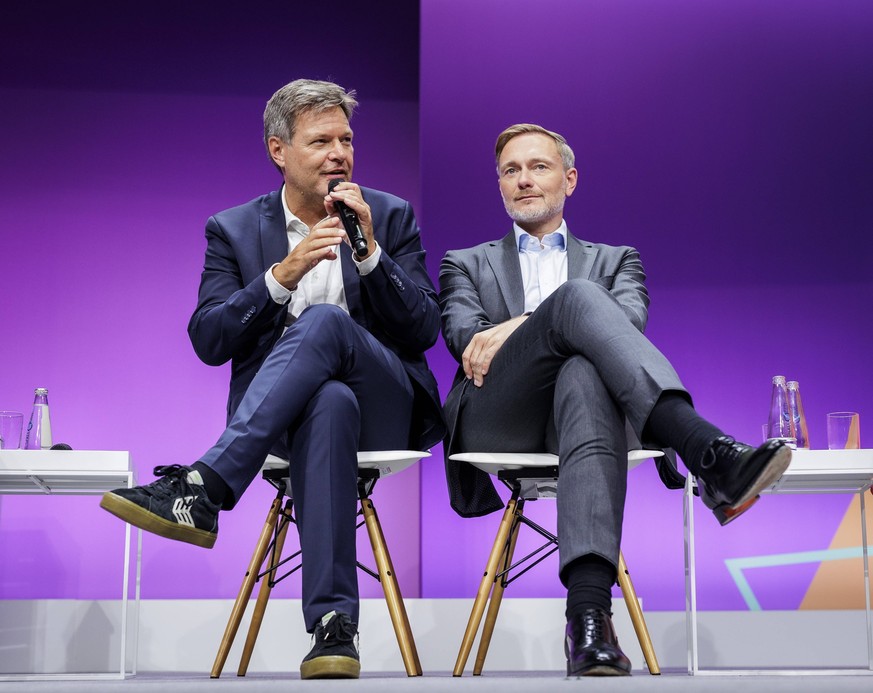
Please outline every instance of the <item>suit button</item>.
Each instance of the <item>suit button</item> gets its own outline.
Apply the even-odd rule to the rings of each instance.
[[[256,312],[256,306],[250,306],[240,321],[244,324],[247,323],[250,319]]]

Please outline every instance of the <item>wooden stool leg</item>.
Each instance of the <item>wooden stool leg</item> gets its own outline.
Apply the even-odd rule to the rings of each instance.
[[[642,610],[639,606],[639,602],[622,553],[620,551],[618,571],[618,579],[628,610],[633,625],[649,670],[651,675],[659,675],[661,672]]]
[[[499,527],[495,541],[486,566],[485,572],[481,581],[453,672],[453,676],[461,676],[472,648],[495,578],[499,562],[503,555],[515,515],[517,496],[513,495],[508,502]]]
[[[485,619],[472,675],[477,676],[481,674],[490,644],[505,588],[505,578],[501,577],[496,580],[491,593],[491,597]],[[516,522],[510,534],[509,545],[505,554],[505,558],[500,567],[499,572],[505,572],[511,565],[521,522]],[[522,512],[522,501],[518,501],[518,513]]]
[[[273,569],[263,577],[249,629],[238,669],[237,676],[245,676],[246,674],[263,619],[266,607],[271,594],[272,583],[276,575],[276,564],[280,561],[290,521],[282,522],[283,517],[277,518],[282,524],[277,536],[269,567]],[[290,517],[293,501],[288,500],[282,513],[285,520]]]
[[[376,511],[370,498],[366,497],[361,500],[362,511],[370,539],[386,601],[397,639],[401,654],[408,676],[422,676],[422,670],[410,625],[391,560]]]
[[[282,498],[276,498],[272,503],[253,555],[243,581],[238,595],[235,601],[210,674],[211,678],[219,678],[230,649],[236,635],[260,568],[263,563],[277,519]]]

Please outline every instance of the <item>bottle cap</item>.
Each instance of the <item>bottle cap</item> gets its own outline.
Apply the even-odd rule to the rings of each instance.
[[[35,394],[39,396],[47,395],[48,393],[48,389],[46,388],[36,388],[35,390]]]

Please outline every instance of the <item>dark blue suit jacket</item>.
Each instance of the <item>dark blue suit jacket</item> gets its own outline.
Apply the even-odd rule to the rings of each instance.
[[[196,309],[187,328],[197,356],[211,366],[233,361],[227,412],[229,421],[260,366],[283,331],[288,308],[272,300],[263,276],[267,268],[287,257],[288,241],[280,190],[212,216],[206,224],[207,250]],[[351,317],[400,358],[413,386],[415,395],[410,447],[425,450],[443,439],[445,428],[436,381],[422,353],[434,344],[439,333],[440,315],[435,289],[426,269],[418,226],[409,203],[395,196],[362,187],[362,195],[371,208],[375,239],[383,251],[377,267],[365,277],[357,274],[348,245],[339,247],[345,293]],[[284,441],[272,451],[276,454],[283,452]]]

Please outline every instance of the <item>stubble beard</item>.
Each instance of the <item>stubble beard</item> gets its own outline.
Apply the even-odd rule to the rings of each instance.
[[[512,202],[504,198],[503,200],[505,209],[509,217],[515,222],[519,224],[534,224],[542,222],[562,213],[564,202],[562,198],[543,208],[517,208],[513,207]]]

